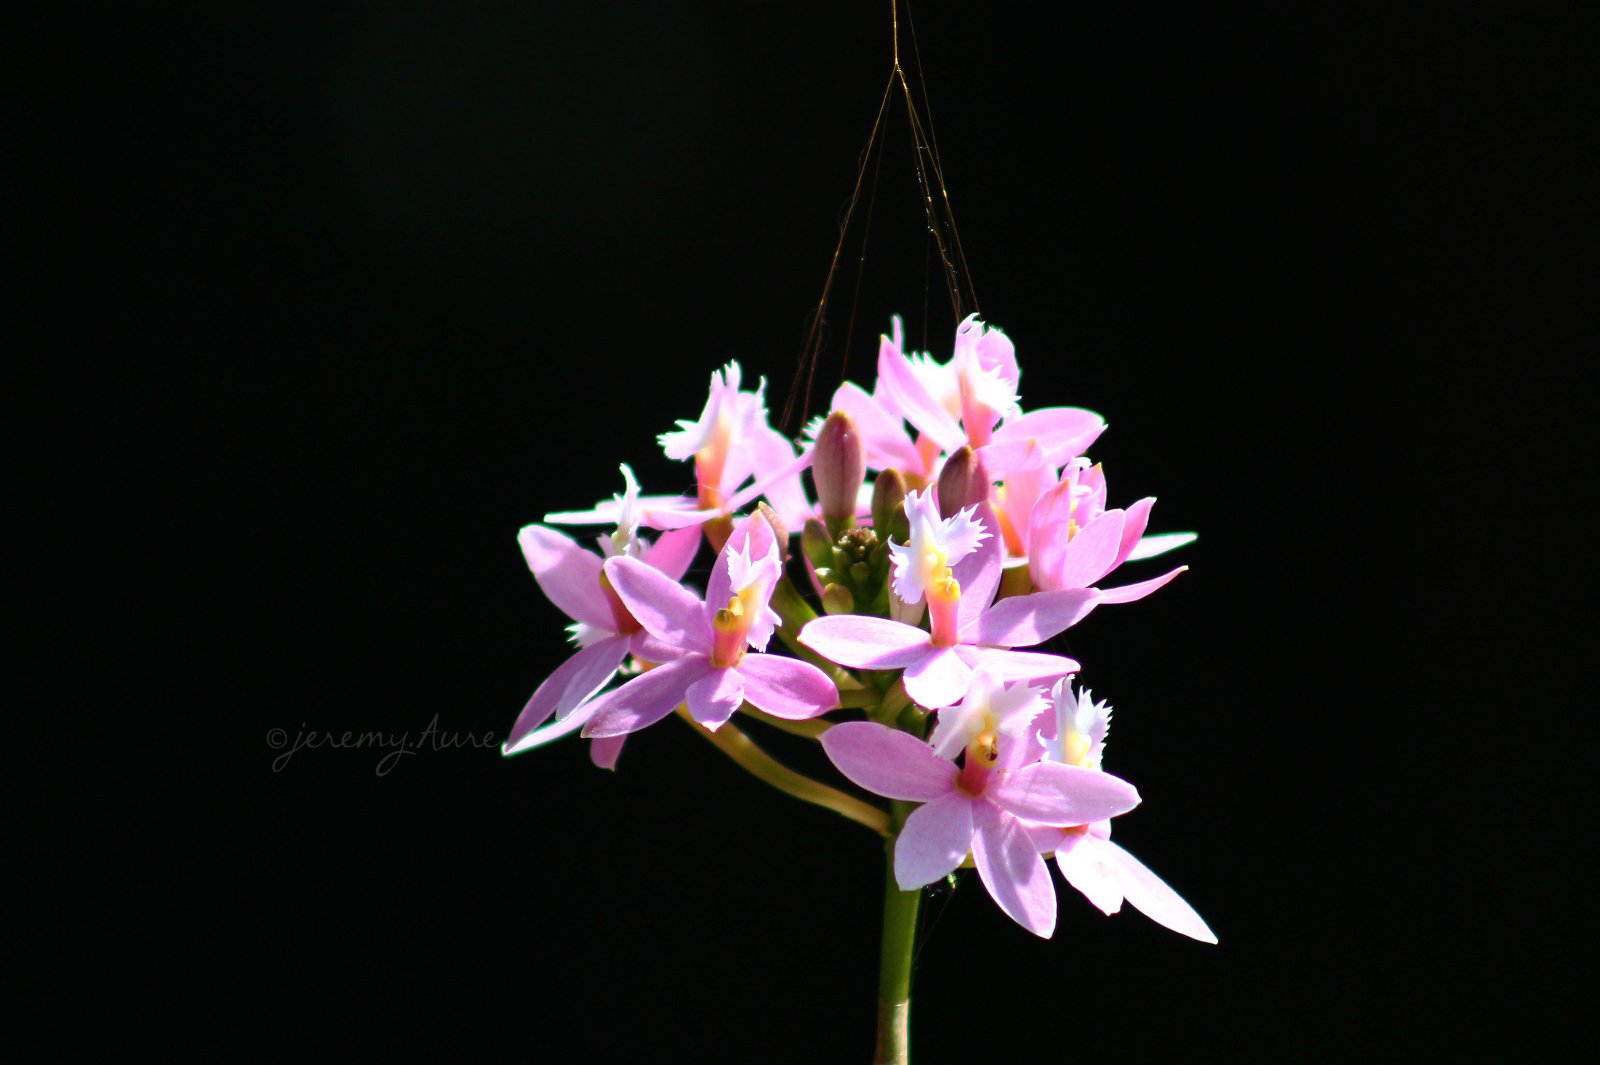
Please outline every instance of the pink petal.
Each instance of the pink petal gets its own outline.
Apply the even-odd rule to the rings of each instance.
[[[1071,504],[1072,483],[1068,478],[1041,495],[1030,514],[1028,540],[1030,574],[1035,587],[1046,590],[1062,589],[1058,576],[1065,557],[1068,523],[1073,512]]]
[[[621,505],[614,500],[606,500],[587,510],[546,513],[544,521],[554,524],[616,524],[621,516]],[[637,500],[643,516],[643,523],[654,528],[667,527],[655,523],[652,518],[655,514],[665,511],[690,511],[698,505],[693,497],[653,495],[640,495]],[[716,512],[712,510],[707,516],[714,516]]]
[[[908,666],[924,657],[929,651],[931,634],[915,627],[886,619],[842,614],[813,619],[800,631],[799,641],[831,661],[854,668],[890,669]]]
[[[839,694],[834,682],[821,670],[809,663],[778,655],[751,652],[746,654],[737,668],[744,678],[744,697],[761,710],[778,717],[793,720],[813,718],[839,706]]]
[[[639,661],[653,665],[665,663],[692,653],[678,646],[666,643],[644,631],[638,631],[631,636],[630,653]]]
[[[695,655],[676,660],[649,670],[596,700],[590,707],[590,720],[581,733],[588,739],[623,735],[639,730],[664,718],[684,701],[689,688],[712,670],[707,657]]]
[[[1128,560],[1140,560],[1157,556],[1197,540],[1197,534],[1190,532],[1179,533],[1154,534],[1141,537],[1128,556]]]
[[[665,530],[674,530],[699,526],[721,515],[722,510],[714,508],[699,508],[697,500],[686,498],[678,505],[643,508],[641,522],[648,527]]]
[[[800,477],[801,472],[810,466],[814,456],[809,448],[796,458],[794,448],[784,436],[775,430],[768,429],[758,435],[752,443],[757,462],[757,494],[763,495],[785,523],[796,529],[801,527],[811,508]],[[751,496],[738,502],[737,507],[742,507],[756,496]]]
[[[1054,589],[1088,588],[1106,574],[1115,563],[1120,546],[1125,516],[1122,510],[1109,510],[1089,522],[1064,546],[1059,570],[1056,573]]]
[[[1048,654],[959,645],[955,650],[971,669],[986,667],[995,673],[997,679],[1010,683],[1021,681],[1034,682],[1052,680],[1075,673],[1080,669],[1080,664],[1072,658]]]
[[[1007,598],[997,603],[961,632],[962,642],[1007,648],[1040,644],[1066,630],[1093,610],[1099,599],[1099,591],[1092,589],[1072,589],[1063,591],[1043,592]]]
[[[962,862],[972,847],[974,802],[968,795],[952,791],[919,807],[909,815],[896,840],[894,847],[894,866],[896,881],[903,890],[912,890],[934,882],[949,874]]]
[[[702,532],[701,527],[697,524],[687,527],[663,532],[643,554],[643,561],[675,581],[680,581],[698,551]]]
[[[554,721],[532,730],[518,740],[514,746],[509,742],[502,746],[502,756],[510,757],[546,745],[565,736],[580,730],[588,721],[593,703],[589,703],[570,715],[564,720]]]
[[[997,775],[991,782],[985,794],[992,801],[1019,817],[1049,825],[1066,826],[1088,824],[1118,815],[1134,808],[1140,801],[1137,791],[1131,784],[1105,772],[1054,762],[1039,762],[1012,773]]]
[[[592,763],[600,768],[614,771],[617,761],[627,737],[622,735],[613,737],[596,738],[590,741],[590,755]]]
[[[1121,542],[1117,556],[1112,568],[1127,560],[1145,531],[1152,508],[1155,501],[1155,497],[1146,497],[1129,506],[1126,510]]]
[[[774,468],[758,469],[756,480],[750,485],[729,497],[725,509],[731,512],[738,510],[765,494],[782,520],[797,530],[801,527],[809,509],[799,475],[811,465],[814,456],[809,448],[796,457],[790,444],[773,430],[752,445],[766,462],[777,464]],[[783,446],[785,456],[781,461],[776,446],[780,442]]]
[[[528,748],[522,741],[553,714],[563,719],[607,684],[627,653],[629,641],[628,637],[611,637],[579,651],[566,660],[538,687],[517,718],[506,741],[505,754],[514,754]]]
[[[1096,413],[1085,409],[1066,407],[1040,408],[1009,420],[994,432],[993,443],[1008,444],[1035,441],[1045,451],[1049,465],[1060,467],[1071,459],[1083,454],[1105,429],[1105,421]]]
[[[943,450],[952,451],[966,443],[966,434],[945,408],[929,394],[904,357],[896,355],[881,347],[878,365],[879,383],[886,387],[908,422],[937,442]]]
[[[544,594],[568,616],[609,632],[615,629],[616,621],[599,583],[601,560],[598,555],[585,550],[570,538],[554,530],[530,524],[519,531],[518,540],[527,563]]]
[[[937,647],[907,668],[902,675],[906,691],[917,703],[929,709],[937,709],[954,704],[964,697],[971,682],[972,671],[952,647]]]
[[[973,802],[974,833],[972,839],[972,852],[980,877],[991,896],[1007,915],[1036,935],[1048,938],[1054,930],[1056,914],[1056,897],[1048,870],[1029,837],[1017,820],[990,802]]]
[[[854,419],[867,446],[869,466],[879,469],[887,468],[914,469],[920,467],[922,461],[899,416],[887,410],[872,397],[852,382],[846,382],[834,393],[832,409],[846,412]]]
[[[640,561],[625,557],[616,557],[607,561],[603,569],[613,588],[633,616],[650,634],[667,643],[698,653],[709,653],[712,642],[710,626],[703,603],[668,576]]]
[[[1130,854],[1110,840],[1102,840],[1091,836],[1085,838],[1085,845],[1093,847],[1100,857],[1102,864],[1111,871],[1128,902],[1156,922],[1172,930],[1202,942],[1215,944],[1217,939],[1198,913],[1168,885]]]
[[[977,505],[975,516],[990,535],[952,568],[952,575],[961,587],[961,597],[957,605],[958,626],[964,626],[976,619],[993,600],[1001,578],[1004,558],[1003,537],[999,534],[1000,527],[991,507],[987,502]]]
[[[1101,856],[1090,841],[1100,842],[1087,834],[1061,835],[1062,843],[1054,852],[1058,870],[1066,881],[1084,895],[1095,907],[1108,916],[1120,911],[1123,901],[1123,894],[1115,875],[1106,865]]]
[[[1159,577],[1144,582],[1100,590],[1099,603],[1114,604],[1132,602],[1147,596],[1171,581],[1178,575],[1187,570],[1188,566],[1180,566]]]
[[[822,734],[821,745],[833,764],[849,779],[860,787],[887,798],[924,802],[934,800],[953,791],[957,770],[953,763],[935,755],[927,744],[907,733],[873,722],[858,721],[838,724]]]
[[[744,700],[744,679],[735,668],[714,668],[687,689],[684,700],[691,715],[713,732],[729,720]]]

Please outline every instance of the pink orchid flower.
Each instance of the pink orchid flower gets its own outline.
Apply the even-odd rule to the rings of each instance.
[[[696,463],[697,496],[641,496],[639,501],[642,523],[652,528],[671,529],[700,525],[718,518],[729,518],[763,495],[785,524],[798,530],[810,510],[799,476],[812,460],[809,451],[798,456],[789,441],[768,425],[764,397],[764,378],[754,392],[741,391],[741,369],[736,361],[713,373],[707,402],[698,421],[678,420],[679,429],[661,434],[659,441],[668,458]],[[590,510],[547,513],[546,522],[561,524],[605,524],[617,521],[617,507],[604,501]]]
[[[1164,927],[1202,942],[1215,944],[1218,940],[1200,916],[1179,894],[1125,850],[1110,840],[1111,823],[1109,819],[1076,826],[1030,826],[1029,834],[1042,855],[1054,855],[1061,876],[1107,916],[1118,912],[1124,900]],[[1102,772],[1102,755],[1111,712],[1106,702],[1095,702],[1087,689],[1075,694],[1064,680],[1051,691],[1056,713],[1046,716],[1048,735],[1041,736],[1049,762]]]
[[[652,638],[672,649],[673,657],[594,701],[582,735],[591,738],[624,736],[659,721],[684,702],[695,719],[714,731],[729,720],[745,700],[775,716],[795,720],[815,717],[839,705],[838,690],[825,673],[806,662],[763,652],[780,619],[768,604],[782,569],[775,534],[766,520],[758,515],[743,520],[723,546],[711,574],[704,603],[665,574],[635,559],[619,556],[605,562],[604,573],[622,602]]]
[[[810,621],[799,635],[799,641],[834,662],[854,668],[901,669],[907,694],[931,710],[954,704],[966,694],[974,669],[985,665],[1006,681],[1050,680],[1078,671],[1078,662],[1065,657],[1016,651],[1010,648],[1040,644],[1069,627],[1092,610],[1099,593],[1089,588],[1011,597],[991,606],[1001,573],[1000,542],[984,530],[995,525],[992,511],[983,503],[940,521],[931,490],[907,495],[906,512],[911,528],[911,542],[897,550],[892,546],[896,596],[907,603],[927,600],[931,631],[890,619],[851,615],[826,616]]]
[[[1123,509],[1104,509],[1105,485],[1102,467],[1098,465],[1085,469],[1071,466],[1058,484],[1040,495],[1029,516],[1028,565],[1034,588],[1047,592],[1091,588],[1128,559],[1152,556],[1195,539],[1193,534],[1166,534],[1160,538],[1143,536],[1155,499],[1149,496]],[[1188,568],[1182,565],[1154,579],[1134,584],[1098,590],[1100,604],[1125,603],[1141,599],[1168,583]]]
[[[822,745],[835,766],[854,783],[883,797],[923,803],[907,819],[894,844],[894,873],[901,890],[914,890],[948,875],[971,853],[985,888],[1008,916],[1039,936],[1048,937],[1054,930],[1057,904],[1049,873],[1027,827],[1032,824],[1070,824],[1101,820],[1133,808],[1140,800],[1133,786],[1108,774],[1038,759],[1038,747],[993,728],[978,732],[968,741],[960,767],[911,735],[874,722],[837,724],[822,736]]]
[[[880,383],[909,422],[944,451],[954,451],[965,443],[980,451],[990,472],[1002,472],[1014,465],[1017,455],[1032,443],[1042,447],[1053,465],[1058,466],[1087,449],[1105,428],[1104,420],[1095,412],[1062,406],[1023,413],[1018,406],[1020,374],[1012,342],[1001,331],[988,328],[974,314],[962,322],[957,331],[952,361],[941,365],[927,355],[902,356],[897,347],[881,346],[878,367]]]
[[[588,715],[574,713],[607,684],[630,653],[650,663],[675,656],[676,651],[653,640],[610,587],[602,572],[603,559],[558,531],[532,524],[520,531],[518,539],[528,565],[545,596],[574,621],[571,632],[580,649],[541,683],[516,719],[502,753],[510,755],[543,745],[580,727]],[[652,545],[638,539],[636,513],[637,486],[628,467],[623,468],[627,491],[616,499],[620,522],[616,533],[600,540],[605,554],[631,557],[674,582],[684,574],[698,549],[700,533],[697,527],[663,533]],[[613,769],[621,742],[595,743],[590,753],[598,765]],[[540,729],[554,714],[556,725]]]

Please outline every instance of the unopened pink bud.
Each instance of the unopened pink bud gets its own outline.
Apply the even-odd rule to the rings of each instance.
[[[850,527],[854,525],[858,496],[865,479],[866,459],[864,444],[858,428],[851,417],[843,411],[835,411],[826,419],[816,440],[812,473],[822,512],[830,528]]]
[[[939,513],[942,518],[950,518],[965,508],[987,501],[991,487],[982,459],[970,446],[964,445],[947,458],[938,480],[938,497]]]

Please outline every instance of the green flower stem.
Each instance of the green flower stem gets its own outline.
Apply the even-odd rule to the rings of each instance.
[[[874,710],[878,707],[881,697],[874,691],[868,688],[860,689],[840,689],[840,704],[842,708],[865,708]]]
[[[827,808],[884,836],[890,835],[890,817],[884,810],[825,785],[778,763],[735,726],[730,723],[713,732],[694,720],[683,704],[676,711],[692,728],[748,772],[781,791],[803,801]]]
[[[747,702],[740,707],[740,712],[755,720],[787,733],[818,741],[822,734],[832,727],[834,723],[819,718],[807,720],[787,720],[766,713]]]
[[[879,706],[875,709],[869,711],[869,715],[875,720],[893,727],[898,727],[897,723],[902,711],[912,704],[912,700],[905,690],[902,678],[897,678],[893,686],[885,693]]]
[[[921,890],[901,891],[895,877],[893,860],[895,839],[891,837],[885,844],[886,869],[878,1012],[877,1038],[874,1065],[910,1065],[909,1036],[910,998],[915,939]],[[891,818],[896,837],[914,804],[898,801],[891,804]]]

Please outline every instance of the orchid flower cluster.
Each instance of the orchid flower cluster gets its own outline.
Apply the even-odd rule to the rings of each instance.
[[[1193,534],[1147,534],[1153,498],[1111,508],[1104,469],[1084,455],[1106,426],[1099,414],[1070,406],[1022,410],[1013,342],[973,316],[959,324],[949,362],[906,351],[899,319],[881,340],[873,391],[846,381],[797,446],[768,424],[764,380],[748,391],[736,361],[713,374],[704,410],[658,438],[668,459],[694,463],[695,495],[646,496],[625,464],[624,492],[590,510],[550,514],[518,536],[528,564],[543,593],[570,618],[575,652],[538,687],[516,721],[504,751],[513,755],[575,732],[588,739],[595,764],[614,769],[626,737],[676,714],[763,780],[875,829],[889,841],[893,884],[910,893],[971,865],[999,908],[1032,933],[1052,935],[1058,905],[1047,863],[1106,915],[1129,903],[1162,925],[1198,940],[1216,942],[1206,924],[1176,892],[1111,839],[1111,821],[1141,801],[1132,785],[1102,768],[1111,708],[1074,683],[1080,662],[1039,648],[1102,606],[1138,601],[1174,579],[1186,566],[1130,583],[1112,583],[1120,567],[1181,547]],[[842,776],[883,804],[803,776],[777,763],[733,723],[735,715],[817,740]],[[683,582],[704,542],[716,553],[702,595]],[[609,525],[587,546],[551,525]]]

